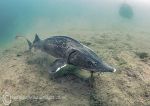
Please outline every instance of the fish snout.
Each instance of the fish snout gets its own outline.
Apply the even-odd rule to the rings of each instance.
[[[114,68],[113,72],[116,72],[116,69]]]
[[[99,66],[99,71],[104,72],[116,72],[116,68],[114,68],[105,63],[102,63],[100,67]]]

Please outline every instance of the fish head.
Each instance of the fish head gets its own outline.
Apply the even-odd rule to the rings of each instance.
[[[91,52],[86,51],[82,51],[78,50],[76,51],[70,55],[69,60],[69,61],[71,64],[87,70],[95,72],[115,72],[116,70],[116,69],[108,65],[101,60],[94,52],[90,51]]]

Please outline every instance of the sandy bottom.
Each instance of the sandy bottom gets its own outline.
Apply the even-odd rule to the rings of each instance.
[[[0,96],[8,94],[7,96],[0,99],[0,105],[4,106],[4,98],[9,105],[9,97],[11,97],[11,106],[149,106],[150,104],[150,48],[149,44],[150,40],[150,36],[146,33],[141,32],[133,33],[116,32],[112,31],[108,32],[100,32],[84,31],[76,33],[71,31],[66,33],[76,39],[80,41],[91,48],[104,60],[108,63],[117,68],[117,73],[108,73],[94,74],[94,88],[90,89],[88,79],[90,75],[88,71],[69,67],[64,69],[54,78],[47,73],[48,66],[56,59],[46,54],[39,51],[32,51],[32,53],[27,52],[27,43],[23,40],[16,40],[9,48],[0,51]],[[145,53],[144,58],[142,53]],[[47,38],[45,35],[43,38]],[[68,72],[71,71],[72,73]]]

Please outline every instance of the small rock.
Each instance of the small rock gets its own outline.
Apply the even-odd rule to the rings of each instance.
[[[21,54],[17,54],[17,57],[23,56]]]

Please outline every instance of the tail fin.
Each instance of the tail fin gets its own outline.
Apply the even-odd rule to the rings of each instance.
[[[29,41],[26,37],[22,36],[16,36],[16,39],[20,37],[25,38],[28,44],[29,48],[30,51],[32,49],[32,45],[31,41]]]

